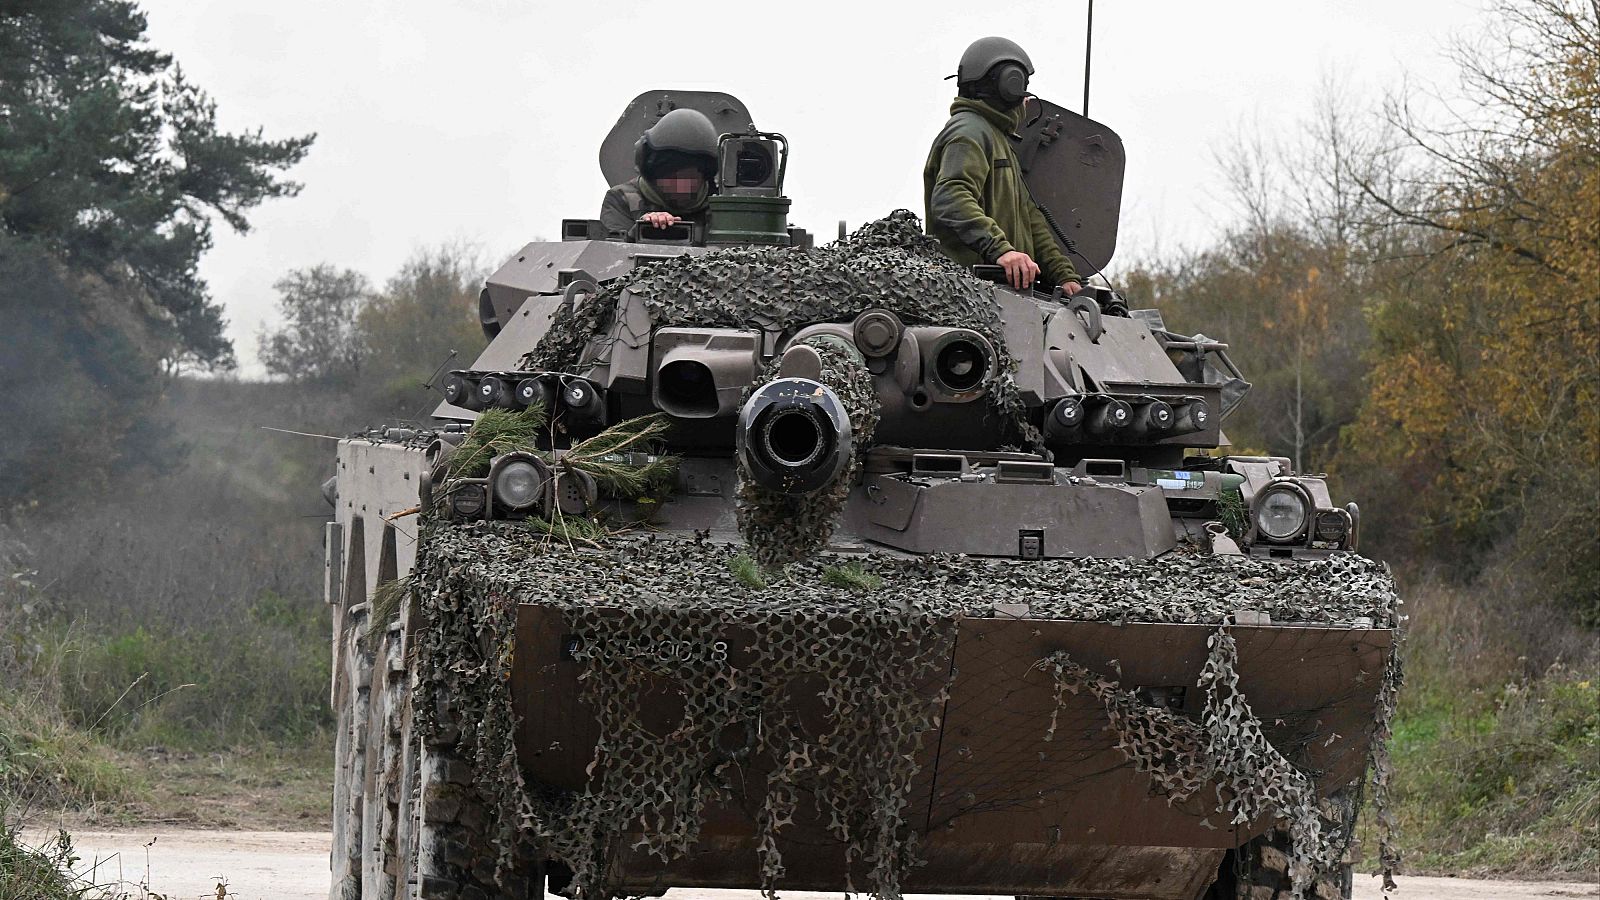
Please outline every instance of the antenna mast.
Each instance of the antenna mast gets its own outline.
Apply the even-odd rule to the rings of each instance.
[[[1090,83],[1092,52],[1092,36],[1094,0],[1087,0],[1087,15],[1084,90],[1082,109],[1083,116],[1087,119],[1089,110]]]

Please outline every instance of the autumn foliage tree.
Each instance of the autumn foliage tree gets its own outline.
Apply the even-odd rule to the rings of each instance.
[[[477,299],[485,273],[468,247],[448,244],[416,252],[359,313],[357,327],[366,357],[363,375],[381,405],[403,415],[414,415],[419,408],[432,409],[428,400],[439,397],[423,390],[437,369],[468,368],[487,342],[477,319]]]
[[[1439,545],[1473,559],[1500,550],[1496,563],[1519,563],[1540,574],[1539,584],[1600,618],[1600,351],[1600,5],[1569,0],[1531,0],[1498,6],[1497,27],[1483,42],[1455,48],[1465,92],[1480,103],[1451,120],[1432,124],[1401,99],[1390,102],[1390,118],[1399,139],[1389,150],[1397,177],[1388,184],[1362,183],[1365,194],[1380,205],[1388,227],[1419,235],[1420,257],[1409,284],[1433,287],[1397,293],[1374,307],[1373,378],[1351,446],[1361,457],[1418,470],[1429,482],[1421,520]]]
[[[1396,94],[1381,115],[1358,113],[1339,86],[1330,84],[1316,114],[1298,139],[1248,143],[1222,157],[1222,166],[1237,215],[1220,240],[1203,249],[1149,260],[1123,276],[1132,302],[1160,305],[1170,326],[1222,338],[1254,386],[1246,405],[1223,425],[1238,450],[1290,456],[1299,468],[1330,469],[1344,490],[1365,503],[1368,552],[1437,559],[1467,578],[1486,572],[1513,572],[1519,586],[1564,600],[1600,620],[1600,365],[1600,6],[1587,0],[1502,0],[1487,36],[1453,48],[1465,100],[1451,108]]]
[[[376,291],[362,274],[322,264],[289,272],[278,282],[280,323],[259,335],[259,356],[270,374],[296,382],[332,384],[355,396],[368,415],[411,417],[430,412],[440,396],[428,390],[439,371],[470,366],[487,341],[477,321],[477,297],[484,274],[472,251],[464,246],[447,244],[419,250]]]

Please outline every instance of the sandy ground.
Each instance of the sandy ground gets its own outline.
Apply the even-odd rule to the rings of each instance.
[[[253,900],[326,900],[328,888],[329,835],[318,832],[247,832],[153,830],[73,833],[83,873],[98,883],[124,882],[138,899],[141,883],[175,900],[206,900],[217,897],[217,883],[224,880],[229,898]],[[1600,883],[1518,882],[1416,877],[1403,877],[1394,900],[1528,900],[1532,898],[1600,897]],[[723,890],[672,890],[666,900],[758,900],[758,892]],[[1378,879],[1357,875],[1355,900],[1380,900]],[[786,892],[786,900],[839,900],[839,893]],[[991,898],[945,897],[937,900],[987,900]]]

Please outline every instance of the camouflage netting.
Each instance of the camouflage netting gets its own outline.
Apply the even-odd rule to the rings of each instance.
[[[1173,797],[1191,796],[1218,780],[1217,807],[1232,816],[1281,815],[1294,833],[1297,877],[1324,868],[1339,836],[1316,823],[1304,775],[1267,742],[1236,685],[1228,616],[1243,608],[1269,613],[1274,621],[1395,627],[1397,602],[1386,569],[1352,555],[1296,564],[1174,553],[1158,559],[1017,561],[950,556],[907,558],[875,553],[852,557],[882,585],[867,593],[828,586],[828,557],[793,562],[773,591],[751,591],[729,569],[738,546],[651,537],[616,537],[594,548],[564,546],[511,523],[454,526],[428,524],[413,583],[426,620],[417,645],[422,703],[424,731],[463,722],[459,747],[490,806],[503,864],[512,865],[530,842],[572,870],[577,896],[600,899],[614,892],[608,867],[633,831],[638,848],[670,860],[695,843],[706,804],[731,796],[734,774],[769,771],[764,784],[743,786],[742,796],[757,805],[761,880],[770,890],[785,872],[777,841],[808,803],[845,848],[841,872],[860,872],[873,893],[896,898],[905,872],[916,863],[915,838],[903,815],[924,735],[935,727],[950,673],[941,669],[960,616],[993,616],[995,598],[1026,605],[1029,617],[1091,621],[1208,623],[1219,626],[1202,683],[1209,699],[1202,723],[1142,705],[1130,694],[1058,655],[1041,661],[1065,689],[1087,689],[1101,700],[1123,751]],[[531,789],[518,766],[509,682],[517,605],[536,604],[559,611],[578,644],[582,697],[601,727],[588,785],[571,795]],[[665,734],[646,728],[646,683],[682,697],[682,719]],[[1380,690],[1374,741],[1384,739],[1400,670],[1392,659]],[[800,720],[792,699],[800,690],[820,695],[828,711],[825,727]],[[754,656],[730,662],[728,637],[734,633]],[[1388,781],[1380,749],[1377,800]]]
[[[870,308],[890,309],[909,325],[965,326],[985,336],[997,350],[999,376],[986,394],[1010,440],[1043,450],[1041,437],[1029,421],[1013,376],[1018,363],[1007,349],[993,285],[973,277],[967,269],[949,260],[923,231],[916,215],[903,209],[856,229],[849,237],[817,249],[732,247],[658,261],[607,283],[599,293],[557,314],[547,334],[521,362],[527,370],[579,372],[604,359],[609,345],[602,338],[612,324],[624,291],[643,301],[655,326],[691,326],[794,331],[815,323],[848,321]]]
[[[801,341],[816,350],[822,361],[821,382],[838,396],[852,424],[852,452],[845,470],[818,490],[808,494],[787,494],[755,485],[740,460],[737,514],[740,531],[750,545],[753,557],[764,566],[777,566],[802,559],[827,547],[866,449],[870,447],[879,416],[879,402],[871,377],[858,353],[840,339],[824,336]],[[778,378],[779,361],[775,361],[756,387]]]
[[[1059,707],[1063,694],[1086,690],[1104,705],[1118,747],[1140,772],[1146,772],[1170,804],[1189,800],[1211,785],[1215,791],[1215,810],[1230,815],[1229,825],[1246,825],[1266,815],[1285,824],[1289,837],[1288,871],[1296,898],[1306,897],[1318,878],[1334,875],[1351,843],[1355,817],[1334,821],[1327,819],[1311,778],[1272,745],[1238,686],[1237,647],[1227,621],[1208,639],[1209,655],[1197,685],[1204,691],[1205,707],[1199,723],[1168,710],[1143,704],[1134,693],[1074,662],[1066,652],[1053,653],[1038,663],[1055,678]],[[1387,757],[1382,755],[1389,710],[1383,707],[1373,734],[1375,781],[1383,791],[1387,783]],[[1398,861],[1392,845],[1392,821],[1385,821],[1381,854],[1386,889],[1393,888],[1391,874]],[[1391,699],[1399,678],[1397,654],[1391,653],[1379,697]],[[1052,719],[1045,739],[1051,739],[1057,723]],[[1389,816],[1386,806],[1380,805],[1380,816]]]

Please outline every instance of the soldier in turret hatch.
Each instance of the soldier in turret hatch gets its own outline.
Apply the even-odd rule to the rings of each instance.
[[[717,162],[718,132],[709,119],[698,111],[686,108],[671,110],[642,135],[635,147],[635,167],[639,174],[635,178],[610,188],[604,198],[600,219],[609,237],[624,237],[640,219],[645,221],[641,228],[663,229],[684,221],[703,222]]]
[[[1023,116],[1029,76],[1035,71],[1026,53],[1015,42],[999,37],[986,37],[973,42],[962,55],[956,75],[958,94],[951,107],[951,117],[934,141],[924,169],[926,230],[953,260],[966,265],[995,264],[1003,268],[1012,287],[1022,291],[1041,278],[1045,283],[1064,286],[1069,295],[1079,290],[1079,276],[1050,233],[1049,225],[1027,190],[1013,143]]]

